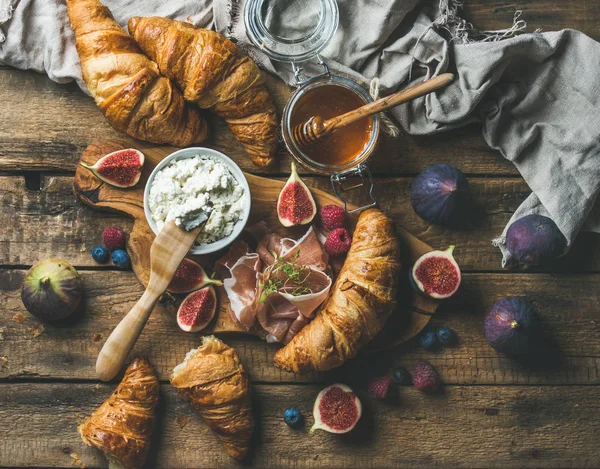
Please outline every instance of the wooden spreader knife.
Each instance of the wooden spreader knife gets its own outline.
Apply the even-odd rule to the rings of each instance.
[[[104,381],[108,381],[116,376],[123,366],[128,355],[133,348],[149,317],[160,297],[166,290],[176,270],[192,246],[208,218],[207,214],[201,213],[198,220],[199,226],[187,232],[172,221],[167,222],[162,230],[155,239],[150,250],[150,261],[151,271],[148,285],[143,295],[129,312],[120,322],[108,338],[101,350],[96,363],[96,371],[99,378]]]

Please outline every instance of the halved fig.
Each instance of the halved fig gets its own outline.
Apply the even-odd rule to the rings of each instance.
[[[127,188],[135,186],[141,177],[141,170],[144,163],[144,156],[142,152],[138,150],[130,148],[116,151],[106,155],[99,159],[92,167],[81,161],[80,165],[92,171],[98,178],[107,183],[116,187]]]
[[[432,251],[425,254],[416,261],[410,272],[410,282],[414,289],[420,293],[435,299],[445,299],[450,297],[458,290],[461,280],[461,271],[452,254],[455,246],[451,246],[445,251]]]
[[[200,289],[211,284],[221,286],[222,282],[216,279],[211,279],[200,265],[188,258],[185,257],[177,269],[167,289],[168,292],[173,293],[189,293]]]
[[[277,212],[280,223],[285,227],[289,227],[299,225],[305,225],[311,223],[317,213],[315,201],[310,191],[298,174],[295,163],[291,163],[291,174],[285,185],[279,195],[277,205]]]
[[[361,417],[362,413],[362,406],[359,399],[349,386],[342,384],[334,384],[321,391],[318,395],[313,408],[314,423],[310,431],[320,429],[337,434],[347,433],[353,429]]]
[[[179,308],[177,314],[177,323],[182,330],[188,332],[197,332],[205,328],[211,321],[215,314],[217,303],[217,299],[215,291],[212,286],[207,286],[191,293],[184,299]]]

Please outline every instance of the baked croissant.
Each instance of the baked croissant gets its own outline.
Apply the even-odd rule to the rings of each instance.
[[[277,136],[277,120],[274,106],[265,83],[256,64],[249,57],[240,55],[237,46],[217,32],[198,28],[190,24],[159,17],[132,17],[128,23],[129,31],[144,52],[158,64],[161,73],[173,80],[184,93],[184,98],[204,109],[209,109],[225,119],[233,133],[243,145],[255,164],[262,167],[270,165],[274,160]]]
[[[167,143],[178,146],[186,146],[203,141],[208,135],[207,125],[199,110],[185,103],[181,94],[168,79],[160,75],[157,64],[146,57],[140,50],[133,38],[126,33],[114,19],[109,9],[96,0],[67,0],[69,21],[74,32],[84,80],[89,91],[112,127],[135,138],[159,144]]]
[[[174,368],[171,383],[194,407],[213,431],[218,435],[229,455],[236,459],[243,459],[247,454],[253,429],[253,422],[250,389],[248,377],[240,361],[236,351],[214,336],[205,336],[199,348],[190,351],[183,362]]]
[[[303,373],[316,370],[323,371],[339,366],[352,357],[381,330],[396,306],[397,285],[400,268],[400,251],[399,242],[395,234],[392,221],[380,211],[376,209],[369,209],[360,215],[353,237],[351,247],[344,264],[331,291],[331,295],[317,314],[314,320],[307,325],[284,347],[275,354],[274,361],[277,367],[296,373]]]
[[[137,358],[129,365],[121,382],[112,395],[77,429],[85,443],[102,451],[109,461],[109,468],[137,469],[144,465],[150,445],[150,439],[155,422],[155,408],[158,402],[159,390],[159,382],[147,360]]]

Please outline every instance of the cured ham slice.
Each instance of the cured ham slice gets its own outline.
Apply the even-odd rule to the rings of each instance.
[[[248,245],[242,241],[236,241],[227,255],[217,261],[215,269],[223,280],[223,286],[230,301],[230,309],[233,319],[244,327],[249,329],[255,324],[258,280],[258,276],[262,269],[262,263],[258,254],[249,252]]]
[[[263,236],[257,247],[256,251],[267,266],[272,264],[277,258],[290,259],[296,256],[296,263],[303,266],[312,267],[318,270],[325,271],[328,266],[328,255],[324,250],[314,228],[311,226],[304,236],[297,241],[287,238],[282,238],[274,233],[268,233]]]
[[[332,284],[327,255],[323,249],[316,232],[312,226],[300,240],[283,238],[267,230],[266,225],[261,223],[249,229],[253,236],[260,237],[256,252],[250,252],[248,245],[242,241],[236,241],[225,256],[218,260],[214,269],[223,280],[224,287],[230,301],[232,318],[244,327],[250,329],[259,325],[264,331],[269,342],[289,342],[312,318],[316,310],[326,299]]]
[[[315,310],[324,302],[328,295],[332,284],[332,279],[325,273],[310,267],[303,267],[297,271],[303,279],[302,283],[303,289],[308,291],[304,293],[298,293],[293,286],[286,286],[286,274],[281,271],[273,272],[279,264],[274,264],[265,269],[260,279],[261,291],[261,300],[257,312],[257,319],[264,330],[268,333],[267,340],[287,343],[314,315]],[[263,287],[268,284],[270,279],[283,286],[266,296]],[[290,330],[295,331],[290,336]]]

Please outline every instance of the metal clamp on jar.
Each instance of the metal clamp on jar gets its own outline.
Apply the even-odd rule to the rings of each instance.
[[[248,0],[245,9],[245,23],[247,34],[251,41],[273,60],[290,63],[298,86],[285,107],[282,117],[282,135],[287,148],[295,159],[304,166],[320,174],[329,174],[334,192],[346,208],[347,202],[343,195],[346,191],[367,185],[371,203],[349,211],[353,212],[375,206],[377,202],[373,195],[373,179],[366,162],[376,148],[380,129],[380,121],[377,115],[357,121],[337,131],[324,140],[313,145],[309,148],[302,149],[292,137],[292,129],[317,114],[325,119],[337,116],[373,101],[366,90],[358,83],[345,77],[331,75],[328,67],[319,54],[327,45],[337,30],[339,18],[338,6],[335,0]],[[301,64],[313,60],[323,68],[323,72],[308,78],[304,78]],[[359,177],[362,181],[347,188],[344,183],[349,177]]]

